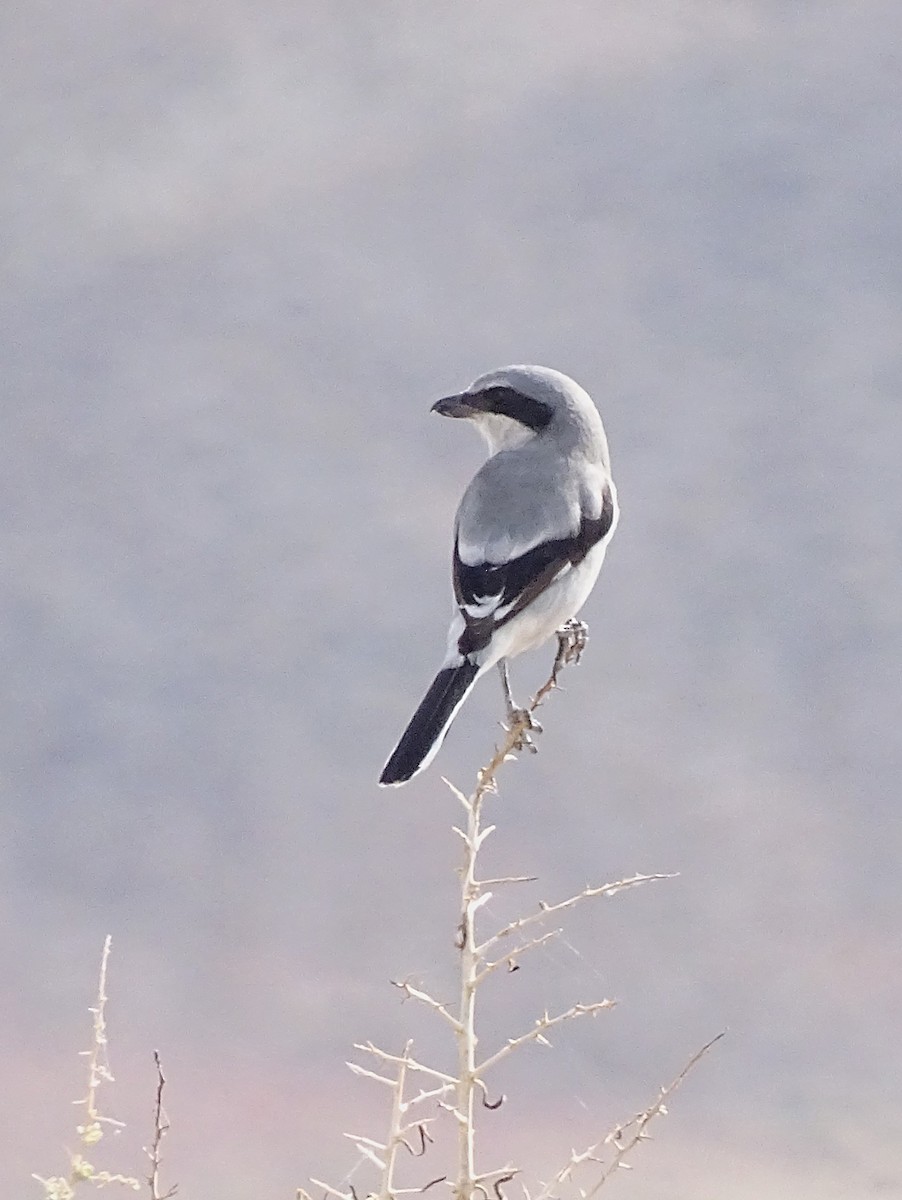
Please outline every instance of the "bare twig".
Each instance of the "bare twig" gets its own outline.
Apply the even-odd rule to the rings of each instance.
[[[476,855],[486,836],[480,829],[481,802],[486,790],[481,779],[479,786],[467,803],[467,830],[465,838],[465,860],[460,872],[461,882],[461,915],[459,925],[460,983],[457,1030],[458,1064],[456,1113],[458,1128],[458,1160],[454,1192],[458,1200],[471,1200],[476,1180],[474,1149],[474,1104],[477,1074],[475,1058],[476,1046],[475,1021],[477,983],[479,960],[475,952],[476,940],[475,917],[482,893],[476,875]]]
[[[555,929],[513,948],[502,958],[486,962],[479,973],[477,980],[479,984],[492,973],[502,967],[506,967],[509,971],[518,969],[517,960],[528,951],[540,947],[561,934],[562,929]]]
[[[618,1169],[628,1169],[629,1165],[623,1160],[641,1141],[648,1140],[647,1126],[658,1116],[668,1114],[665,1102],[668,1096],[677,1090],[690,1072],[707,1052],[725,1035],[725,1030],[713,1038],[698,1050],[670,1084],[661,1088],[654,1103],[629,1121],[617,1126],[602,1139],[581,1152],[573,1151],[568,1161],[531,1200],[551,1200],[561,1185],[571,1179],[575,1170],[588,1163],[601,1166],[602,1170],[590,1188],[581,1187],[578,1192],[583,1200],[591,1200]],[[597,1156],[600,1149],[604,1145],[613,1146],[613,1156],[607,1164]],[[628,1130],[629,1136],[624,1138]]]
[[[352,1191],[345,1192],[335,1188],[321,1180],[311,1177],[310,1182],[314,1184],[317,1188],[321,1188],[327,1195],[334,1198],[334,1200],[353,1200]],[[312,1197],[304,1189],[299,1188],[297,1194],[299,1200],[312,1200]]]
[[[457,1200],[471,1200],[477,1191],[485,1194],[485,1188],[476,1172],[474,1142],[474,1105],[477,1089],[483,1086],[480,1073],[527,1041],[542,1040],[543,1031],[566,1017],[544,1018],[533,1031],[511,1042],[477,1068],[475,1020],[477,990],[484,971],[491,972],[495,967],[486,967],[484,952],[493,940],[480,947],[477,940],[476,919],[478,911],[491,896],[477,876],[477,854],[495,826],[482,827],[482,806],[486,796],[496,791],[497,774],[504,762],[531,744],[528,738],[529,730],[536,728],[531,716],[556,686],[559,673],[568,662],[577,661],[584,639],[574,641],[569,634],[560,634],[557,654],[548,680],[538,691],[526,709],[514,711],[504,739],[486,766],[477,774],[477,786],[469,797],[445,780],[466,813],[466,829],[455,828],[464,843],[464,862],[460,869],[461,889],[460,915],[456,944],[460,952],[459,967],[460,982],[456,1032],[458,1048],[457,1100],[455,1106],[445,1105],[456,1119],[458,1127],[458,1159],[454,1193]],[[592,1006],[576,1006],[570,1015],[574,1017],[596,1009]]]
[[[503,940],[531,926],[563,911],[574,907],[585,900],[598,897],[610,897],[621,891],[650,882],[671,879],[676,877],[674,873],[658,874],[637,874],[628,878],[595,887],[587,887],[581,892],[555,904],[540,903],[539,911],[513,921],[485,940],[478,948],[478,954],[483,955]]]
[[[456,1031],[459,1027],[459,1022],[445,1006],[423,990],[416,988],[407,981],[397,981],[391,980],[392,985],[401,990],[405,996],[415,999],[440,1014]]]
[[[481,886],[491,886],[514,883],[537,882],[538,876],[526,876],[512,876],[486,879],[480,880]]]
[[[170,1124],[163,1105],[163,1091],[166,1083],[159,1054],[155,1049],[153,1056],[157,1074],[157,1083],[154,1112],[154,1136],[150,1147],[145,1149],[151,1164],[150,1174],[147,1179],[150,1190],[151,1200],[169,1200],[176,1195],[178,1188],[177,1183],[164,1193],[160,1192],[159,1176],[161,1161],[161,1149],[163,1139],[170,1129]]]
[[[440,1099],[454,1090],[455,1080],[449,1076],[440,1082],[439,1086],[428,1091],[423,1090],[411,1100],[405,1098],[408,1071],[422,1071],[433,1077],[440,1076],[439,1072],[424,1067],[411,1058],[412,1041],[408,1040],[401,1055],[393,1055],[380,1050],[371,1043],[362,1044],[357,1047],[394,1066],[396,1070],[394,1079],[351,1063],[347,1064],[356,1075],[372,1079],[388,1087],[392,1093],[392,1103],[387,1137],[383,1142],[364,1135],[345,1133],[346,1137],[352,1141],[361,1157],[374,1165],[380,1173],[380,1185],[378,1190],[369,1194],[370,1200],[395,1200],[399,1196],[415,1192],[420,1189],[400,1189],[395,1180],[398,1151],[403,1147],[414,1157],[422,1157],[433,1140],[428,1131],[429,1118],[406,1119],[411,1107],[428,1098]],[[413,1146],[406,1135],[414,1131],[419,1139],[419,1149]],[[328,1194],[336,1198],[347,1195],[337,1189],[327,1188]],[[353,1198],[354,1190],[351,1186],[348,1194]],[[312,1180],[318,1186],[326,1186],[316,1180]]]
[[[403,1098],[409,1062],[409,1056],[412,1043],[409,1039],[405,1046],[402,1062],[398,1064],[397,1080],[393,1089],[391,1115],[384,1167],[379,1195],[379,1200],[393,1200],[394,1174],[398,1151],[404,1139],[401,1128],[406,1108]]]
[[[107,971],[111,948],[111,937],[107,936],[103,946],[96,1003],[88,1009],[92,1016],[92,1044],[90,1049],[78,1053],[89,1060],[87,1090],[85,1096],[73,1103],[86,1109],[85,1121],[75,1128],[82,1147],[90,1148],[101,1141],[107,1128],[117,1133],[124,1127],[123,1123],[101,1113],[97,1097],[100,1085],[115,1082],[109,1065],[106,1026],[106,1006],[108,998],[106,993]],[[138,1191],[142,1185],[136,1178],[96,1168],[81,1152],[71,1152],[68,1175],[45,1178],[36,1174],[32,1176],[44,1187],[45,1200],[72,1200],[78,1185],[87,1181],[98,1186],[116,1184]]]
[[[418,1071],[448,1084],[453,1084],[457,1081],[455,1077],[425,1065],[411,1058],[406,1058],[407,1070]],[[398,1064],[405,1060],[401,1057],[382,1050],[370,1042],[359,1044],[355,1043],[353,1048],[369,1053],[383,1061]],[[365,1074],[364,1068],[357,1068],[355,1064],[350,1063],[346,1064],[358,1073]]]
[[[567,1021],[588,1015],[595,1016],[600,1012],[615,1007],[615,1000],[606,999],[589,1005],[579,1004],[574,1005],[569,1009],[553,1017],[546,1013],[537,1020],[533,1028],[517,1038],[509,1039],[503,1047],[479,1064],[478,1070],[481,1074],[493,1067],[520,1047],[531,1042],[536,1042],[543,1045],[550,1045],[544,1035],[549,1030]]]
[[[104,1125],[116,1130],[124,1128],[124,1123],[100,1114],[97,1104],[97,1091],[102,1084],[115,1082],[109,1064],[105,1013],[107,1001],[106,986],[108,963],[111,951],[111,935],[105,938],[102,955],[96,1003],[89,1010],[93,1018],[93,1041],[89,1050],[79,1052],[81,1056],[89,1058],[88,1089],[84,1098],[73,1103],[86,1107],[86,1119],[84,1123],[76,1128],[83,1143],[87,1145],[94,1144],[102,1138]]]

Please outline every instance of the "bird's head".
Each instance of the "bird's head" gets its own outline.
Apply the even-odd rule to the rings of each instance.
[[[514,448],[575,421],[601,424],[596,409],[587,393],[574,381],[564,374],[546,367],[521,365],[500,368],[479,377],[463,392],[440,399],[431,408],[440,415],[471,420],[487,442],[491,453]]]

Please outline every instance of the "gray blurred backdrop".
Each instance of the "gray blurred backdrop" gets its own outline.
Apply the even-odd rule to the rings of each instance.
[[[643,1106],[703,1040],[727,1026],[730,1033],[688,1083],[616,1194],[640,1200],[802,1200],[902,1196],[902,956],[900,952],[900,594],[902,9],[897,0],[499,0],[495,2],[55,0],[2,7],[2,721],[2,1157],[8,1195],[39,1195],[29,1176],[65,1165],[103,935],[113,934],[109,1015],[115,1085],[106,1106],[130,1127],[97,1161],[134,1171],[148,1137],[156,1047],[170,1074],[168,1165],[190,1200],[287,1198],[310,1172],[337,1178],[355,1162],[342,1130],[378,1133],[384,1099],[343,1067],[354,1039],[400,1046],[408,1028],[441,1059],[451,1047],[386,981],[410,974],[451,995],[457,814],[441,773],[466,786],[493,743],[501,691],[488,679],[477,690],[431,772],[400,793],[374,787],[383,760],[440,660],[449,608],[449,536],[455,502],[483,453],[471,431],[429,415],[432,399],[505,362],[541,362],[573,374],[597,399],[609,433],[624,517],[590,605],[591,650],[546,711],[541,754],[507,770],[489,866],[540,877],[518,897],[525,906],[635,871],[678,871],[680,878],[589,907],[569,922],[566,940],[496,987],[483,1019],[483,1045],[525,1027],[542,1006],[617,996],[619,1008],[526,1053],[495,1082],[511,1096],[488,1130],[487,1156],[548,1173],[567,1152]],[[539,683],[548,657],[535,654],[514,669],[521,696]]]

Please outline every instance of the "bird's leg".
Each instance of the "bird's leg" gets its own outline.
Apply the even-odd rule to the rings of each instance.
[[[556,685],[559,672],[570,663],[578,664],[588,642],[588,627],[586,623],[576,618],[572,618],[567,621],[556,632],[558,643],[558,648],[552,672],[552,679]]]
[[[502,659],[497,663],[500,676],[506,704],[508,716],[511,717],[516,710],[516,705],[513,698],[509,676],[508,664],[506,659]]]
[[[498,664],[507,710],[508,729],[512,729],[516,726],[520,727],[520,740],[517,748],[528,748],[534,752],[538,751],[530,736],[531,732],[542,732],[542,726],[528,709],[518,707],[513,699],[506,659],[501,659]]]

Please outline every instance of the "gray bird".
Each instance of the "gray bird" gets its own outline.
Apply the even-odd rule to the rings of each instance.
[[[429,765],[476,680],[496,664],[500,667],[509,709],[513,707],[505,664],[511,658],[544,642],[580,610],[594,585],[618,519],[616,491],[611,477],[607,442],[600,415],[588,394],[565,374],[539,366],[509,366],[481,376],[462,393],[439,399],[431,409],[444,416],[471,420],[486,441],[491,455],[464,492],[455,520],[453,560],[454,610],[443,664],[390,757],[378,782],[384,786],[400,786]]]

